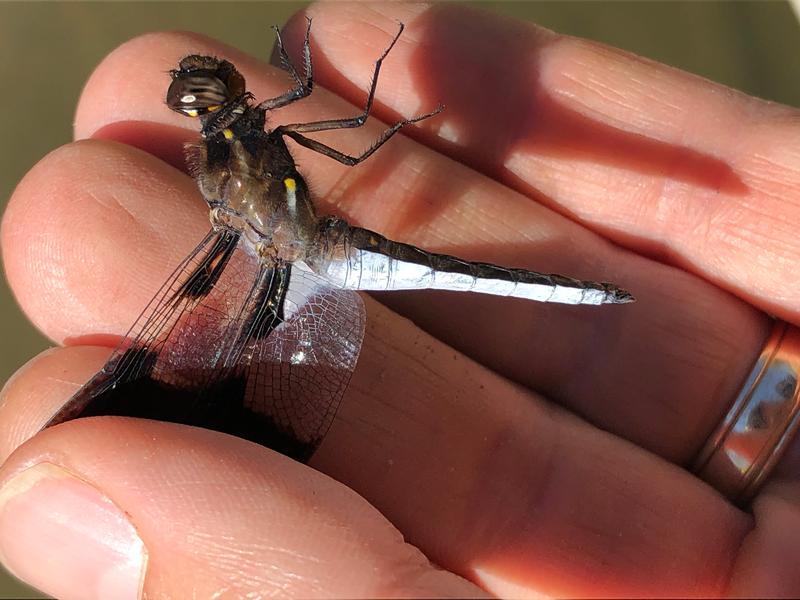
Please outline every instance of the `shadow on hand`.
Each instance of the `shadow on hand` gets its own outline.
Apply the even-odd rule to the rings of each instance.
[[[547,46],[549,33],[533,31],[526,25],[505,22],[497,18],[487,19],[482,12],[442,3],[425,12],[415,24],[424,33],[414,56],[412,72],[419,77],[414,87],[423,97],[423,106],[445,103],[448,127],[458,133],[458,146],[436,139],[441,150],[460,159],[475,169],[504,182],[524,193],[536,192],[528,184],[518,179],[504,166],[511,153],[522,151],[549,156],[589,161],[650,175],[668,174],[672,179],[734,195],[747,194],[748,187],[728,163],[685,146],[668,143],[607,125],[564,106],[552,97],[539,81],[538,52],[531,52],[533,35],[537,35],[540,50]],[[488,62],[487,56],[503,57],[501,62]]]

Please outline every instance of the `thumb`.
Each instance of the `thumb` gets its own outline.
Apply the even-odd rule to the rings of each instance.
[[[483,596],[480,589],[453,574],[433,567],[419,550],[405,543],[401,535],[380,513],[350,489],[320,473],[249,442],[207,430],[143,420],[101,417],[67,423],[40,433],[17,449],[0,469],[0,553],[3,563],[17,576],[45,592],[60,598],[212,597],[218,595],[237,597],[278,595],[284,597]],[[14,424],[0,421],[0,430],[14,429]],[[28,395],[26,402],[36,402],[35,395]],[[6,411],[3,420],[14,418]],[[32,389],[19,384],[14,389]]]

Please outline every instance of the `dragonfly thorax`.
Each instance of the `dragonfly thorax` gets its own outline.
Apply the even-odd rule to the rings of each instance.
[[[204,194],[212,207],[211,220],[214,225],[239,232],[251,250],[261,257],[288,263],[305,260],[316,238],[319,225],[305,182],[296,171],[282,169],[277,173],[267,170],[279,166],[280,160],[253,163],[249,154],[240,142],[234,141],[231,145],[231,151],[236,160],[229,160],[227,169],[222,177],[214,177],[220,183],[214,190],[204,190]]]

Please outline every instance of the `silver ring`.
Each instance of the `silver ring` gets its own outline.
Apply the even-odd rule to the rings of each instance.
[[[739,506],[745,506],[749,503],[781,457],[800,426],[800,330],[782,321],[776,321],[770,336],[736,400],[720,425],[709,438],[693,465],[693,472]]]

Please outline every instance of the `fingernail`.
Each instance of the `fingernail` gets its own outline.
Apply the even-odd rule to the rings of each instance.
[[[146,550],[135,529],[123,511],[95,487],[52,463],[41,463],[17,474],[0,489],[0,554],[4,563],[16,576],[47,594],[60,598],[100,598],[133,599],[140,597],[147,558]]]

